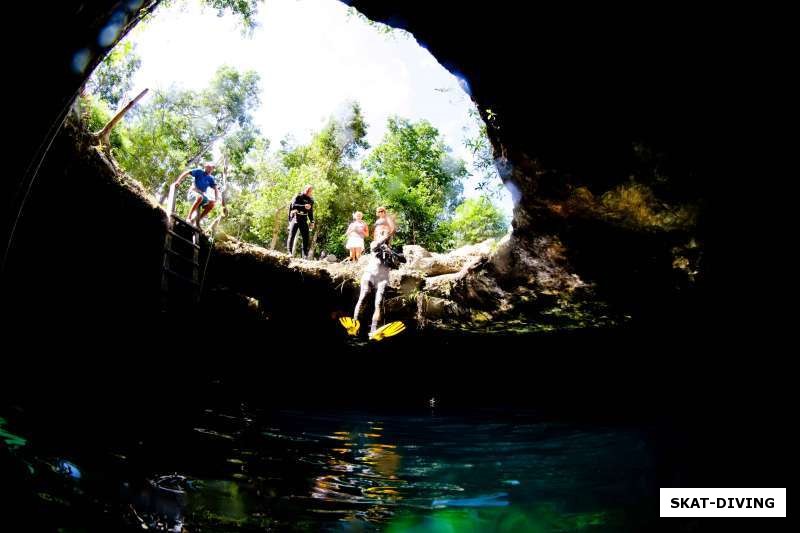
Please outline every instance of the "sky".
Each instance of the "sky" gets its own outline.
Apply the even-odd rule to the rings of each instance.
[[[477,125],[468,112],[475,106],[462,88],[463,82],[450,73],[407,32],[384,33],[360,17],[349,14],[347,6],[336,0],[266,0],[260,7],[255,31],[248,37],[243,36],[239,19],[231,14],[219,18],[216,11],[189,0],[159,10],[153,19],[129,35],[143,62],[134,79],[133,95],[144,88],[156,89],[176,86],[188,89],[203,89],[218,67],[227,64],[241,70],[254,70],[260,74],[262,87],[261,106],[254,115],[261,132],[275,145],[288,134],[302,144],[333,115],[343,114],[348,101],[358,101],[368,125],[368,140],[371,146],[379,144],[386,130],[387,117],[397,115],[414,120],[427,119],[438,129],[455,156],[471,162],[471,155],[463,145],[464,138],[476,135]],[[513,205],[508,193],[498,203],[509,216]],[[468,181],[463,189],[466,197],[478,195],[473,182]]]

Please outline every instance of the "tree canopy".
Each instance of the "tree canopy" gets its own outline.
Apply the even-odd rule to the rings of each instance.
[[[200,91],[173,89],[157,93],[134,111],[126,122],[127,133],[120,148],[115,151],[115,156],[127,172],[157,193],[162,192],[163,186],[189,166],[194,166],[204,159],[211,159],[214,145],[221,142],[223,151],[237,167],[241,168],[246,153],[253,147],[259,132],[254,125],[252,113],[259,104],[260,84],[258,75],[254,72],[240,72],[224,65],[211,77],[208,87]]]
[[[216,158],[218,183],[224,188],[229,215],[221,224],[223,231],[248,242],[283,250],[286,236],[288,203],[306,184],[315,187],[315,226],[311,246],[312,254],[345,255],[345,232],[356,210],[363,212],[369,224],[378,205],[386,205],[397,220],[395,244],[416,243],[436,252],[504,233],[506,221],[488,197],[462,202],[463,182],[478,169],[488,176],[491,170],[484,130],[468,146],[481,156],[469,171],[464,161],[453,157],[440,132],[426,120],[414,122],[401,117],[389,117],[385,136],[375,148],[367,142],[368,125],[357,102],[348,103],[305,142],[299,144],[286,137],[275,146],[260,134],[252,116],[260,104],[261,87],[258,73],[222,66],[209,78],[205,89],[189,90],[176,87],[153,92],[115,126],[110,138],[111,150],[121,168],[151,191],[160,201],[168,186],[181,172]],[[83,98],[83,116],[92,131],[100,130],[131,90],[132,78],[141,63],[132,44],[124,43],[113,50],[93,74]],[[251,22],[260,1],[202,1],[218,10],[232,9]],[[179,193],[179,210],[186,210],[187,204]]]
[[[384,202],[398,217],[398,236],[400,241],[413,244],[420,244],[435,250],[446,247],[450,238],[446,221],[460,200],[463,186],[462,180],[467,174],[465,162],[452,158],[438,131],[427,121],[412,122],[398,117],[391,117],[388,122],[386,135],[382,143],[376,147],[364,162],[364,168],[371,173],[371,182]]]
[[[455,215],[450,223],[455,244],[459,246],[481,242],[487,239],[500,237],[507,231],[508,223],[504,215],[499,209],[486,195],[475,198],[471,198],[466,200],[455,209]]]
[[[132,78],[141,65],[141,58],[136,54],[134,44],[128,41],[121,44],[113,49],[93,73],[87,83],[86,89],[113,109],[118,107],[121,101],[132,88]]]

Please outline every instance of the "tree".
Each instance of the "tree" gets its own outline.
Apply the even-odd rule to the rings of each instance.
[[[270,145],[269,140],[248,129],[244,129],[224,139],[222,145],[221,151],[222,166],[220,170],[223,190],[228,208],[228,216],[223,219],[220,227],[225,232],[239,239],[254,243],[258,242],[258,238],[252,230],[252,220],[247,209],[259,185],[258,164],[267,159]]]
[[[210,150],[214,143],[233,132],[238,132],[239,145],[251,142],[257,132],[253,122],[252,111],[256,109],[260,103],[260,77],[254,70],[241,73],[231,66],[221,66],[212,78],[208,89],[199,94],[199,108],[202,114],[194,116],[194,126],[199,133],[198,138],[203,143],[195,160],[201,158],[203,152]]]
[[[247,216],[250,231],[255,238],[254,242],[267,246],[271,249],[275,249],[287,224],[288,204],[304,184],[307,174],[299,170],[302,165],[296,163],[300,160],[295,157],[296,148],[290,148],[286,142],[282,142],[281,150],[271,158],[263,152],[254,164],[256,179],[256,183],[252,193],[242,197],[243,209]]]
[[[487,239],[499,237],[506,233],[508,226],[508,222],[499,208],[486,196],[481,196],[477,198],[470,198],[466,200],[456,208],[454,217],[450,224],[456,246],[460,246],[477,243]]]
[[[354,211],[370,209],[374,204],[375,198],[359,173],[350,166],[361,150],[369,149],[369,145],[366,140],[367,126],[357,102],[351,102],[346,107],[346,111],[343,116],[331,118],[325,128],[312,139],[309,149],[310,162],[319,166],[323,171],[321,178],[332,186],[331,194],[329,200],[323,203],[317,191],[317,203],[319,210],[315,209],[316,224],[311,246],[312,255],[319,245],[329,253],[344,254],[344,244],[343,235]]]
[[[252,31],[256,26],[255,18],[257,14],[259,4],[263,3],[263,0],[204,0],[204,3],[218,10],[218,16],[222,16],[227,10],[239,16],[246,31]]]
[[[87,94],[80,97],[80,105],[79,107],[81,119],[87,127],[90,132],[99,132],[113,118],[114,113],[110,108],[107,102],[92,94]],[[118,150],[130,142],[127,136],[127,131],[125,128],[117,127],[111,130],[109,137],[109,143],[113,149]]]
[[[217,10],[217,15],[221,17],[227,12],[237,15],[240,19],[245,34],[251,33],[256,28],[257,24],[255,19],[258,13],[259,5],[263,4],[264,0],[198,0],[202,4]],[[167,7],[175,2],[175,0],[150,0],[140,11],[139,19],[145,19],[151,16],[158,6]]]
[[[372,182],[382,199],[399,217],[398,242],[421,244],[433,250],[443,250],[448,237],[447,218],[460,200],[462,189],[462,179],[468,174],[463,161],[452,158],[438,131],[427,121],[412,123],[406,119],[391,117],[388,122],[388,130],[382,142],[364,162],[364,168],[372,173]]]
[[[120,101],[125,97],[132,87],[132,78],[141,65],[141,59],[135,51],[135,45],[128,40],[115,47],[100,64],[89,79],[86,87],[89,92],[105,103],[112,109],[116,109],[119,105]]]
[[[210,158],[214,145],[221,142],[223,155],[237,162],[243,161],[244,155],[252,147],[258,132],[253,123],[252,113],[259,103],[259,76],[253,71],[242,73],[224,65],[212,76],[208,88],[199,92],[173,89],[155,94],[150,101],[134,110],[127,122],[127,141],[114,155],[125,170],[155,192],[162,192],[165,185],[187,167],[197,164],[201,160]]]
[[[464,146],[472,153],[472,164],[471,175],[479,177],[475,188],[495,198],[499,197],[504,186],[497,169],[491,144],[488,137],[487,125],[482,119],[479,112],[475,107],[468,112],[473,121],[472,128],[464,127],[465,133],[469,135],[464,140]],[[490,109],[486,113],[492,113]]]
[[[315,134],[307,144],[294,145],[287,139],[283,140],[279,149],[274,155],[261,157],[254,164],[255,185],[251,192],[240,197],[246,204],[243,215],[247,216],[255,241],[275,249],[285,235],[288,202],[307,184],[315,188],[315,229],[312,235],[311,251],[315,248],[338,254],[344,251],[343,234],[354,210],[366,211],[377,205],[377,196],[365,179],[351,164],[361,150],[368,148],[366,137],[367,126],[357,103],[349,103],[343,115],[330,119],[324,128]],[[237,234],[248,234],[245,230]]]

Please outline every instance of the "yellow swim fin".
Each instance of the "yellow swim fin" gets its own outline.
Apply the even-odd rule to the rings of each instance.
[[[360,322],[350,317],[342,317],[338,320],[346,330],[349,335],[354,336],[358,333],[360,326]]]
[[[383,326],[377,329],[370,337],[371,340],[379,340],[396,335],[400,333],[406,329],[405,325],[400,321],[394,321]]]

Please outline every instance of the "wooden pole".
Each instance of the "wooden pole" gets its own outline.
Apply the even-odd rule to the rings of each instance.
[[[99,141],[104,145],[108,145],[110,134],[113,128],[132,107],[150,90],[146,88],[114,116],[96,135]]]

